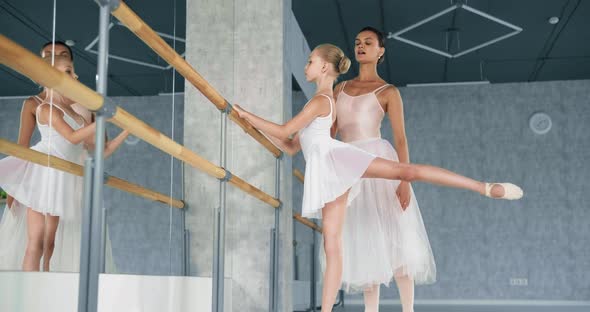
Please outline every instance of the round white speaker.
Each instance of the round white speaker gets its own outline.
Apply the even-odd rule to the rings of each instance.
[[[530,117],[529,121],[529,125],[532,131],[537,134],[544,134],[548,133],[551,129],[552,125],[552,121],[549,115],[545,113],[541,112],[536,112]]]

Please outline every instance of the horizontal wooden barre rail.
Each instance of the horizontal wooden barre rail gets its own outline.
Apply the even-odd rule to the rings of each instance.
[[[122,1],[119,6],[111,12],[116,18],[139,38],[156,53],[165,60],[173,67],[188,81],[193,85],[220,110],[225,110],[228,104],[221,94],[212,86],[181,56],[132,10]],[[282,152],[263,135],[248,122],[238,116],[236,112],[232,110],[228,117],[237,124],[276,157],[281,156]]]
[[[4,36],[0,34],[0,62],[46,87],[51,87],[66,97],[92,110],[97,110],[103,108],[105,99],[99,94],[83,85],[66,74],[55,69],[37,56]],[[225,179],[227,172],[224,168],[217,166],[190,150],[179,144],[118,106],[109,121],[168,154],[218,179]],[[280,206],[280,201],[248,183],[236,176],[231,176],[228,182],[245,192],[276,208]]]
[[[0,62],[29,78],[41,85],[55,90],[65,95],[70,99],[80,104],[93,111],[100,109],[103,105],[104,100],[102,96],[86,86],[78,82],[66,74],[56,70],[42,59],[1,34],[0,35]]]
[[[322,233],[322,229],[321,227],[310,220],[301,216],[300,214],[296,213],[293,214],[293,219],[301,223],[318,232]]]
[[[293,169],[293,175],[302,183],[304,183],[304,175],[301,171],[297,169]]]
[[[43,166],[49,167],[81,177],[85,174],[83,166],[62,159],[57,157],[48,155],[14,143],[4,139],[0,138],[0,153],[19,158]],[[143,187],[113,176],[108,176],[105,182],[106,185],[147,199],[155,201],[178,208],[184,208],[184,204],[182,201]]]

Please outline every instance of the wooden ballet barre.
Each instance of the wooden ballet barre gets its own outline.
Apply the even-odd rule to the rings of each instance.
[[[66,75],[54,69],[43,60],[1,34],[0,35],[0,62],[18,72],[32,79],[39,84],[48,88],[57,90],[63,94],[67,94],[68,98],[77,102],[84,106],[90,110],[95,111],[101,108],[104,100],[102,96],[86,86],[80,83],[74,83],[77,81]]]
[[[48,155],[14,143],[4,139],[0,138],[0,153],[19,158],[42,166],[49,167],[81,177],[85,174],[83,166],[62,159],[57,157]],[[113,176],[107,176],[105,185],[151,200],[155,201],[178,208],[184,208],[184,203],[182,201],[143,187]]]
[[[109,98],[105,98],[82,84],[68,75],[57,70],[37,56],[6,37],[0,34],[0,62],[28,77],[34,81],[46,87],[54,89],[66,97],[94,111],[98,110],[109,116],[107,120],[137,137],[170,155],[218,179],[226,181],[247,193],[276,208],[280,207],[280,201],[248,183],[221,167],[215,165],[197,154],[174,141],[160,132],[113,103]]]
[[[193,85],[220,110],[226,110],[229,104],[218,91],[214,88],[180,55],[134,12],[125,3],[121,1],[117,8],[110,13],[115,17],[155,52],[173,67],[188,81]],[[247,121],[239,117],[235,111],[231,110],[227,116],[242,128],[247,133],[260,143],[276,157],[280,157],[282,152],[263,135]]]
[[[322,233],[322,228],[313,222],[308,219],[303,217],[299,214],[298,213],[294,213],[292,218],[301,223],[318,232]]]
[[[304,175],[301,171],[297,169],[293,169],[293,175],[302,183],[304,183]]]

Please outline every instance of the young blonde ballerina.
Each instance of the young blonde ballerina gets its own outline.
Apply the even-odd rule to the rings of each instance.
[[[365,312],[377,312],[379,308],[379,298],[380,284],[388,285],[392,279],[396,280],[403,312],[413,312],[414,284],[425,284],[434,282],[436,278],[436,266],[418,204],[409,182],[378,179],[365,179],[359,184],[360,194],[347,208],[347,213],[343,227],[343,267],[342,284],[346,291],[364,291]],[[336,99],[336,121],[333,126],[333,135],[338,133],[341,140],[380,157],[405,163],[410,163],[409,150],[405,132],[403,106],[400,94],[396,87],[383,80],[377,73],[377,65],[383,62],[385,51],[383,34],[375,28],[365,27],[356,36],[354,46],[355,58],[359,65],[359,75],[351,80],[339,83],[334,89],[334,95]],[[386,114],[390,121],[394,139],[395,149],[388,141],[381,138],[381,125]]]
[[[13,157],[6,157],[0,161],[0,186],[15,199],[12,205],[5,209],[0,225],[0,269],[13,269],[19,263],[24,271],[40,271],[43,258],[43,271],[79,271],[81,227],[81,212],[82,178],[54,169],[38,165]],[[85,143],[91,145],[94,137],[95,123],[87,124],[84,118],[74,111],[69,100],[59,101],[65,98],[53,91],[46,90],[46,94],[52,92],[56,101],[48,102],[36,96],[34,100],[39,102],[36,111],[36,123],[41,135],[41,141],[31,148],[82,165],[82,155]],[[53,67],[74,77],[73,67],[70,59],[56,56]],[[124,131],[106,145],[105,156],[112,154],[122,143],[129,133]],[[46,62],[51,63],[51,58],[45,58]]]
[[[306,80],[316,83],[316,94],[294,118],[282,125],[265,120],[245,110],[238,105],[234,107],[240,116],[269,136],[271,140],[285,152],[292,155],[301,149],[306,161],[305,180],[302,208],[302,215],[308,217],[323,218],[324,251],[326,255],[326,266],[322,296],[322,312],[331,311],[338,291],[341,285],[342,267],[342,226],[345,218],[347,201],[355,198],[359,190],[355,187],[362,178],[377,178],[408,181],[422,181],[452,187],[470,190],[492,198],[517,199],[522,197],[523,192],[518,186],[508,183],[483,183],[437,167],[402,163],[378,157],[349,144],[333,139],[330,132],[334,119],[334,104],[332,98],[332,87],[337,77],[347,71],[351,62],[338,47],[330,44],[323,44],[314,49],[305,68]]]

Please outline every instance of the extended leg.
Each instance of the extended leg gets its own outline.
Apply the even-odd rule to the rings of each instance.
[[[394,180],[401,180],[410,182],[415,181],[421,181],[451,187],[470,190],[489,197],[496,198],[518,199],[523,195],[522,191],[518,186],[508,183],[485,183],[461,175],[445,169],[429,165],[425,165],[401,163],[381,158],[375,158],[363,175],[364,178],[382,178]]]

